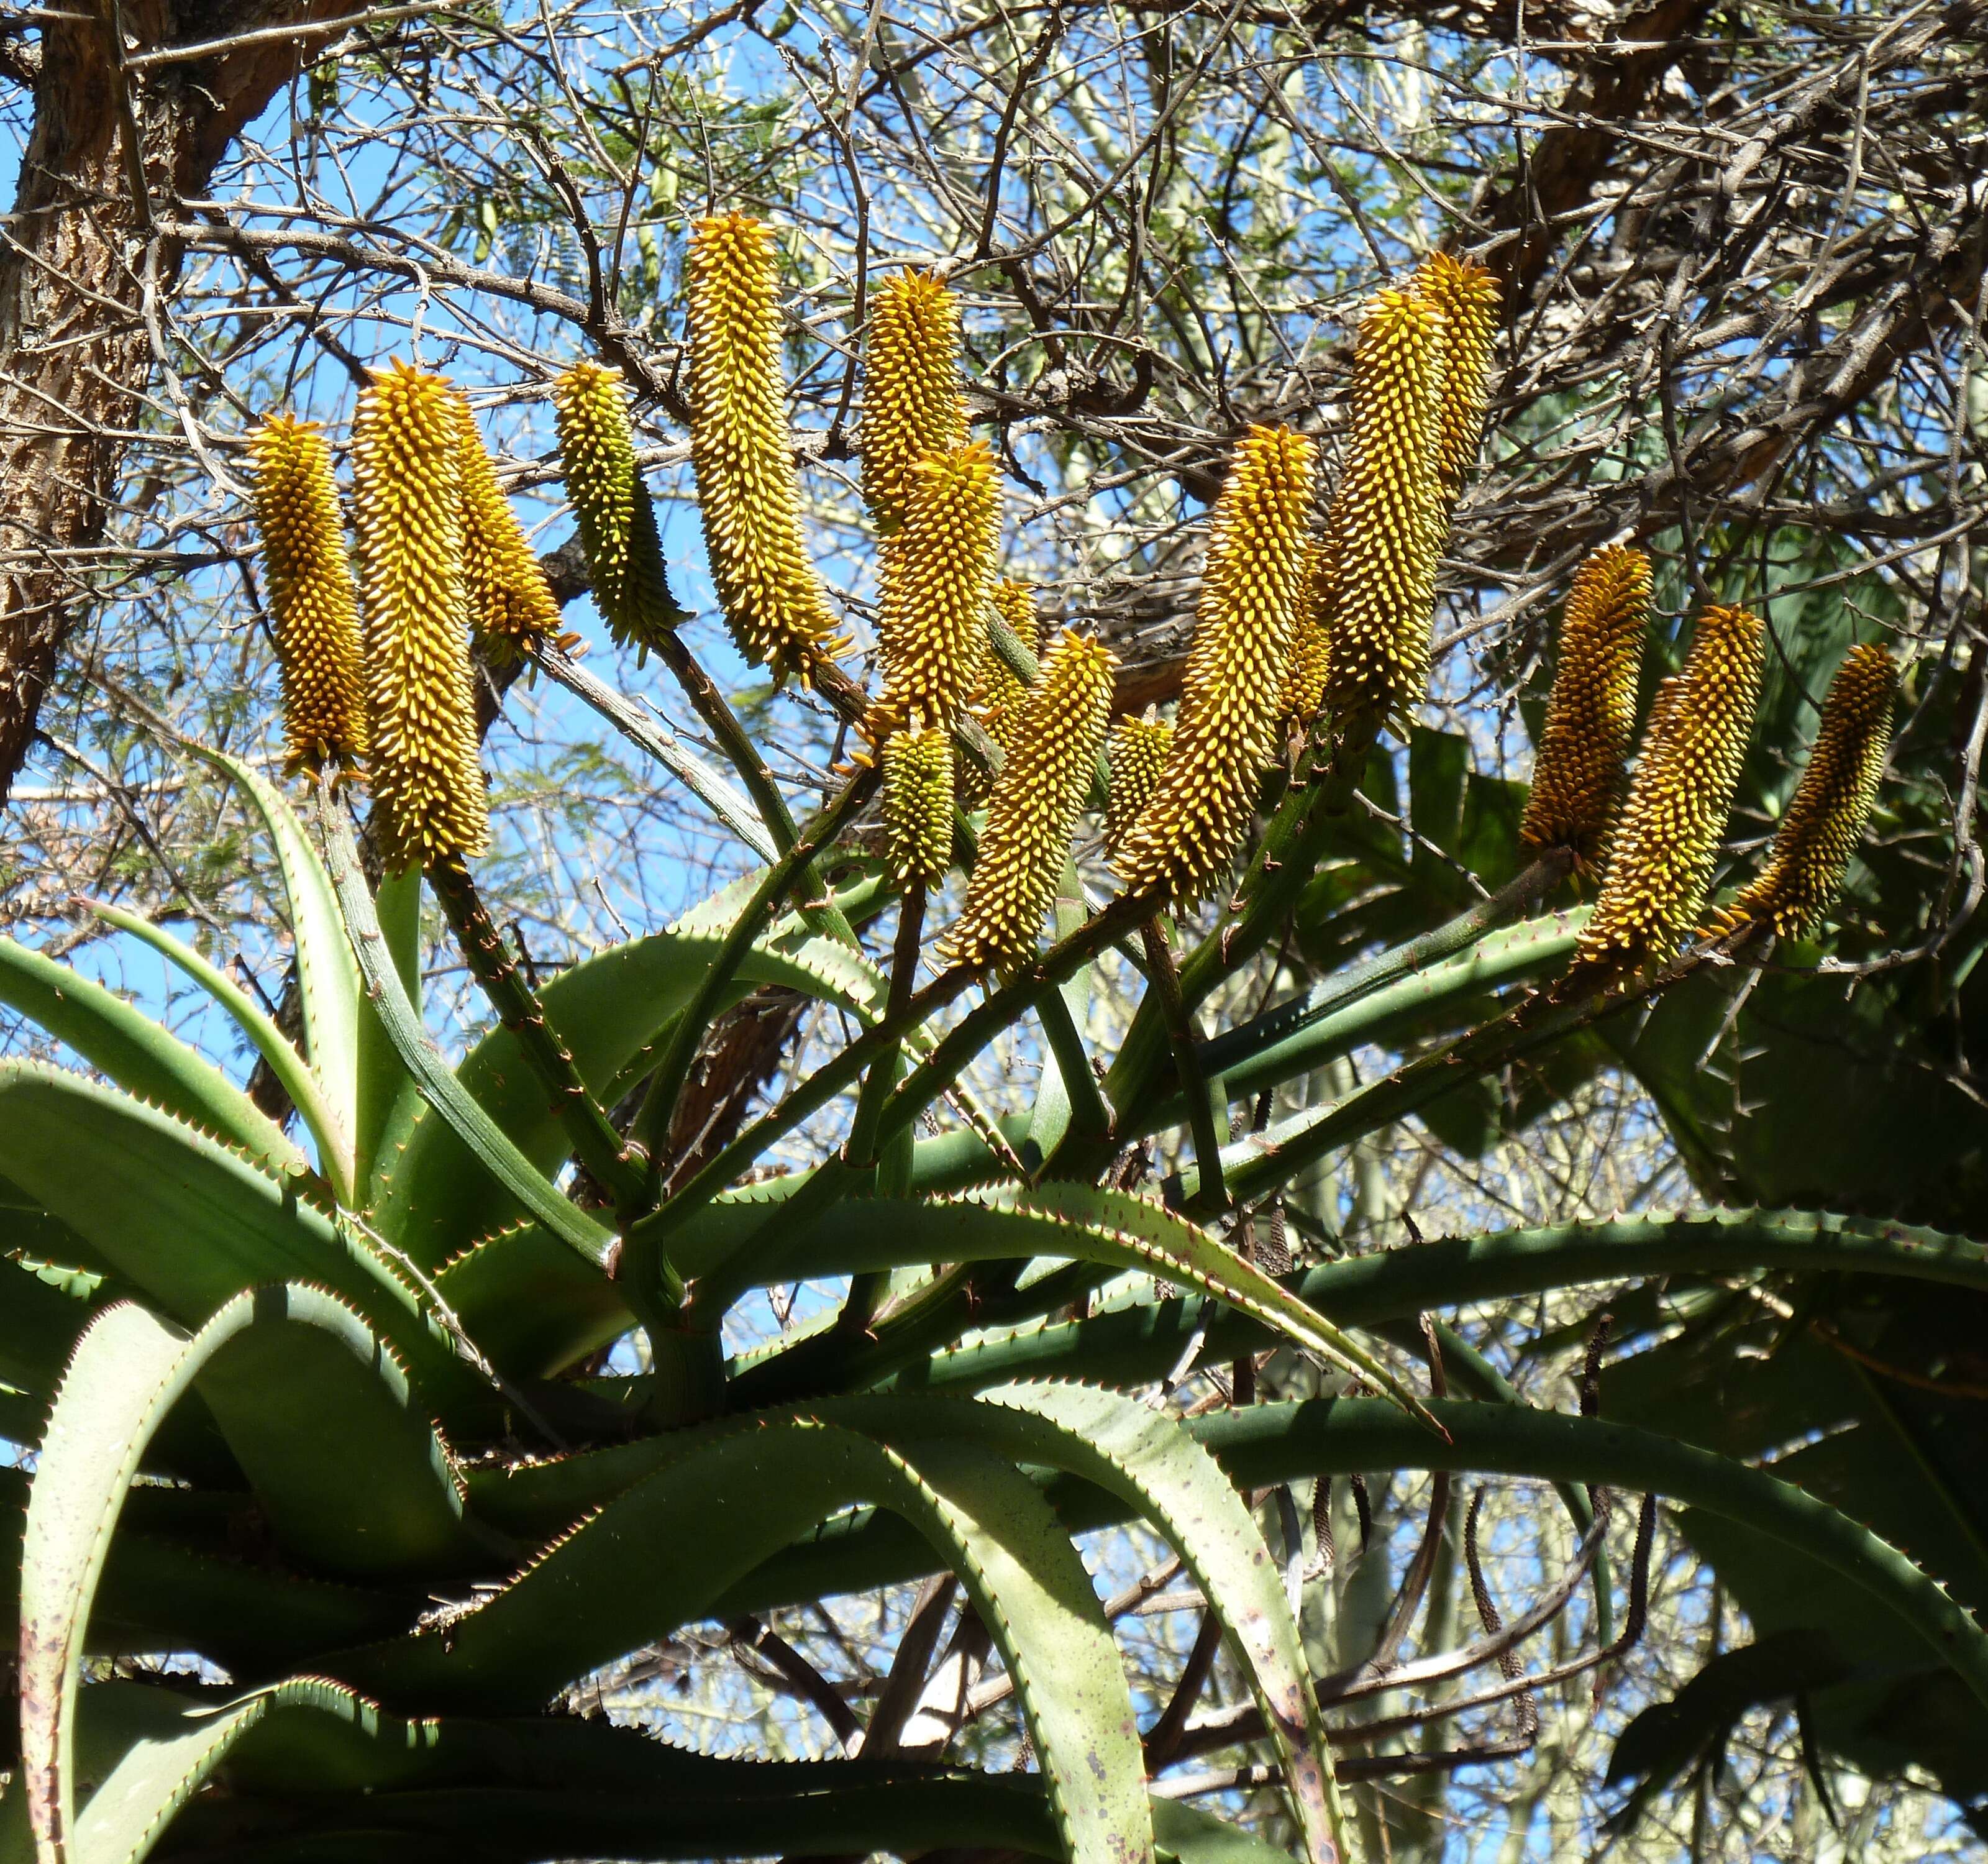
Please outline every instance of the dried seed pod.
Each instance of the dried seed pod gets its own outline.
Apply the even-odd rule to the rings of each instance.
[[[962,918],[946,935],[945,947],[954,960],[979,967],[1013,966],[1032,956],[1068,856],[1074,825],[1090,785],[1108,713],[1117,660],[1102,644],[1067,631],[1043,657],[1040,678],[1030,692],[1012,751],[995,786]]]
[[[276,415],[265,421],[251,441],[254,517],[262,540],[281,678],[288,771],[351,768],[365,752],[366,729],[357,607],[329,448],[315,425]]]
[[[1534,847],[1570,849],[1577,869],[1585,871],[1598,859],[1621,795],[1625,766],[1633,733],[1637,686],[1649,618],[1652,573],[1648,557],[1640,550],[1612,545],[1590,555],[1577,572],[1567,603],[1559,637],[1557,666],[1535,760],[1530,794],[1520,831],[1521,842]]]
[[[965,443],[967,414],[958,391],[960,320],[958,302],[936,276],[909,269],[884,280],[872,301],[864,353],[864,388],[860,428],[862,483],[866,499],[887,533],[902,522],[912,467],[928,453],[951,452]]]
[[[793,674],[806,682],[813,665],[837,651],[834,624],[803,540],[800,497],[785,415],[774,248],[770,229],[749,216],[737,214],[699,220],[694,227],[686,265],[690,328],[688,387],[693,464],[708,556],[719,602],[735,642],[749,661],[769,665],[777,682]]]
[[[1122,718],[1111,729],[1108,739],[1109,786],[1105,844],[1107,853],[1114,851],[1152,795],[1170,755],[1175,730],[1171,722],[1158,719],[1150,705],[1144,716]]]
[[[1611,841],[1601,891],[1577,949],[1576,968],[1601,966],[1618,973],[1636,971],[1669,959],[1698,925],[1749,739],[1758,695],[1765,632],[1761,621],[1744,608],[1713,607],[1701,615],[1685,666],[1661,695],[1646,745]]]
[[[560,376],[553,386],[555,418],[563,478],[589,567],[594,600],[610,633],[618,642],[645,652],[661,634],[687,618],[669,588],[654,507],[637,465],[622,381],[617,373],[590,360],[581,360]]]
[[[495,469],[466,398],[454,396],[459,438],[464,569],[472,631],[496,654],[514,653],[527,641],[556,637],[562,630],[559,607],[512,509],[497,482]]]
[[[354,510],[360,553],[370,776],[384,860],[392,872],[482,852],[487,841],[487,800],[478,763],[468,651],[468,609],[464,573],[460,431],[455,394],[445,379],[397,361],[375,375],[360,396],[353,428]]]
[[[1341,543],[1337,597],[1330,629],[1327,703],[1336,713],[1375,712],[1402,726],[1427,690],[1437,563],[1446,524],[1444,495],[1438,469],[1443,411],[1444,316],[1420,292],[1388,289],[1370,299],[1363,317],[1354,359],[1349,451],[1330,522]]]
[[[1313,444],[1287,428],[1258,427],[1242,440],[1212,521],[1209,557],[1169,756],[1153,793],[1120,843],[1114,861],[1130,888],[1158,889],[1170,900],[1186,904],[1204,898],[1223,878],[1253,814],[1259,781],[1279,749],[1277,732],[1285,668],[1307,590],[1306,518],[1312,498]]]
[[[1418,270],[1415,282],[1420,293],[1441,312],[1444,320],[1442,404],[1436,457],[1438,472],[1446,497],[1453,502],[1476,463],[1483,437],[1493,346],[1501,304],[1500,287],[1493,275],[1480,264],[1439,252],[1432,255]]]
[[[944,729],[924,727],[921,718],[915,716],[905,728],[888,738],[880,753],[882,817],[886,831],[887,858],[894,875],[902,882],[935,888],[941,885],[951,864],[953,831],[954,761],[950,736]]]
[[[1850,859],[1862,838],[1888,752],[1898,678],[1896,666],[1882,646],[1853,647],[1833,678],[1807,764],[1783,814],[1763,870],[1713,921],[1712,931],[1725,934],[1748,924],[1769,926],[1780,938],[1804,938],[1815,933],[1840,891]]]
[[[1280,695],[1280,712],[1286,721],[1307,726],[1324,699],[1330,676],[1330,621],[1337,579],[1337,543],[1329,537],[1314,540],[1307,545],[1305,602],[1297,622]]]
[[[883,551],[878,631],[884,674],[884,689],[868,726],[873,742],[918,710],[938,727],[949,730],[969,704],[984,675],[987,609],[993,594],[992,567],[999,526],[999,488],[991,452],[983,442],[918,461],[910,473],[903,523]]]

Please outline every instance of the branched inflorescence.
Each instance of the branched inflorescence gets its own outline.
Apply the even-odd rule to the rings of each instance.
[[[390,871],[481,852],[487,839],[487,800],[478,760],[468,639],[468,610],[464,573],[460,431],[455,395],[445,380],[397,362],[374,376],[360,399],[353,431],[356,521],[360,550],[370,776],[384,858]]]
[[[1685,666],[1661,692],[1641,759],[1609,848],[1601,892],[1577,949],[1577,969],[1601,967],[1617,973],[1638,971],[1672,956],[1698,925],[1748,743],[1759,691],[1764,638],[1763,623],[1744,608],[1713,607],[1701,615]]]
[[[1436,460],[1439,476],[1447,500],[1454,501],[1476,462],[1489,398],[1490,368],[1501,302],[1500,289],[1493,275],[1481,265],[1440,252],[1432,255],[1418,269],[1414,282],[1422,296],[1437,308],[1443,318],[1443,384]]]
[[[1126,716],[1112,727],[1108,740],[1109,791],[1104,841],[1107,853],[1114,853],[1153,794],[1170,755],[1175,730],[1172,722],[1158,719],[1151,706],[1144,717]]]
[[[528,641],[556,637],[560,631],[560,612],[544,574],[502,490],[466,397],[453,397],[458,431],[464,570],[472,630],[494,654],[514,653]]]
[[[1381,290],[1365,307],[1354,358],[1349,450],[1330,519],[1339,546],[1336,595],[1330,628],[1327,702],[1336,714],[1375,713],[1401,722],[1425,695],[1430,665],[1430,632],[1438,559],[1447,519],[1441,475],[1445,326],[1439,306],[1417,290]]]
[[[1207,565],[1169,756],[1153,793],[1120,843],[1114,862],[1129,886],[1186,904],[1204,898],[1222,881],[1249,824],[1260,780],[1276,754],[1285,671],[1307,589],[1307,518],[1311,505],[1314,446],[1287,428],[1254,428],[1242,441],[1212,521]]]
[[[590,572],[593,593],[604,621],[617,641],[644,651],[685,617],[670,592],[654,509],[637,461],[622,381],[614,370],[584,360],[560,375],[553,387],[556,425],[564,481]]]
[[[928,454],[952,452],[965,443],[967,434],[965,410],[958,391],[960,323],[958,302],[935,276],[908,269],[884,281],[873,301],[864,353],[864,391],[860,431],[862,482],[865,498],[887,534],[903,520],[912,467]]]
[[[1521,841],[1538,849],[1565,847],[1583,871],[1592,866],[1600,854],[1621,795],[1625,766],[1633,732],[1638,682],[1649,618],[1652,582],[1650,561],[1640,550],[1612,545],[1593,553],[1580,567],[1567,600],[1558,641],[1558,663],[1535,761],[1531,791],[1520,831]]]
[[[942,729],[926,728],[916,716],[885,741],[879,757],[882,780],[882,815],[886,834],[887,857],[894,875],[902,883],[932,888],[941,884],[950,864],[953,832],[954,759],[949,734]]]
[[[946,948],[954,960],[978,967],[1011,966],[1032,956],[1068,854],[1077,817],[1087,793],[1105,732],[1117,661],[1100,643],[1067,631],[1043,658],[1040,678],[1030,690],[1012,749],[995,786],[962,918],[947,935]]]
[[[292,772],[326,766],[342,770],[354,765],[366,749],[364,698],[357,604],[329,448],[315,425],[279,416],[267,420],[251,442],[255,516],[263,548],[281,676],[288,770]]]
[[[1778,827],[1767,861],[1760,874],[1715,917],[1712,930],[1723,934],[1750,925],[1770,927],[1780,938],[1812,936],[1840,892],[1848,863],[1864,835],[1888,752],[1897,685],[1897,666],[1882,646],[1853,647],[1831,682],[1810,759]]]
[[[770,229],[749,216],[734,214],[696,222],[687,260],[690,333],[688,381],[693,463],[706,547],[719,603],[737,645],[749,661],[769,666],[776,681],[796,674],[806,682],[814,664],[837,651],[833,621],[803,541],[799,492],[785,418],[774,248]]]

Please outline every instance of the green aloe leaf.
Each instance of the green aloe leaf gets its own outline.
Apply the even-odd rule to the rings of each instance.
[[[412,1404],[407,1379],[390,1355],[350,1310],[320,1290],[294,1286],[256,1289],[230,1301],[194,1335],[133,1304],[118,1304],[100,1315],[84,1335],[52,1407],[29,1494],[21,1565],[22,1768],[28,1810],[39,1852],[54,1864],[75,1822],[74,1711],[87,1626],[115,1527],[147,1443],[181,1395],[198,1386],[243,1467],[278,1541],[323,1565],[368,1574],[455,1568],[488,1550],[466,1525],[447,1452]]]
[[[238,1149],[280,1176],[309,1174],[311,1167],[303,1152],[212,1064],[114,993],[10,939],[0,939],[0,1000],[30,1019],[133,1096],[158,1106]]]
[[[676,1439],[674,1457],[551,1546],[512,1586],[438,1632],[328,1659],[332,1672],[362,1690],[412,1693],[441,1709],[527,1710],[599,1665],[703,1615],[739,1574],[854,1502],[869,1501],[899,1514],[962,1578],[1013,1673],[1068,1856],[1084,1864],[1122,1863],[1151,1855],[1151,1837],[1138,1734],[1113,1639],[1082,1563],[1036,1487],[1011,1465],[968,1444],[921,1441],[894,1450],[837,1426],[789,1418]]]
[[[324,1172],[343,1205],[351,1206],[354,1194],[353,1141],[312,1070],[268,1013],[233,981],[191,948],[142,915],[105,902],[90,902],[89,907],[96,917],[142,941],[191,978],[225,1010],[269,1067],[315,1139]]]

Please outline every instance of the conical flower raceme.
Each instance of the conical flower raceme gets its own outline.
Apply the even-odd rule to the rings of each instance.
[[[981,682],[973,702],[990,736],[1005,753],[1009,749],[1019,725],[1029,688],[989,639],[983,644]],[[1040,624],[1036,612],[1034,591],[1026,583],[1004,578],[994,585],[993,604],[996,616],[1033,655],[1040,650]]]
[[[638,466],[622,381],[617,372],[584,359],[562,374],[553,384],[553,395],[563,475],[590,573],[593,593],[604,622],[617,642],[644,651],[686,617],[670,591],[654,508]]]
[[[1286,722],[1307,726],[1322,703],[1330,677],[1330,622],[1337,583],[1337,543],[1329,536],[1312,540],[1307,548],[1306,599],[1298,620],[1281,689],[1280,711]]]
[[[262,546],[281,678],[288,771],[349,768],[363,756],[367,740],[357,607],[329,448],[316,426],[279,415],[265,421],[251,442],[254,516]]]
[[[1633,732],[1638,682],[1649,620],[1652,580],[1650,561],[1640,550],[1612,545],[1591,555],[1577,572],[1567,603],[1559,637],[1558,663],[1535,761],[1530,795],[1520,831],[1521,841],[1537,848],[1566,847],[1584,872],[1598,860],[1621,795],[1625,766]]]
[[[793,674],[806,682],[814,665],[837,651],[834,623],[803,541],[800,497],[785,415],[774,249],[770,229],[747,215],[734,215],[702,219],[695,225],[687,262],[690,333],[688,381],[693,465],[711,572],[724,615],[738,647],[750,661],[769,665],[777,682]]]
[[[992,569],[999,526],[999,488],[992,457],[985,443],[974,443],[948,454],[927,456],[912,469],[902,525],[883,550],[878,629],[884,686],[867,729],[874,741],[917,711],[941,729],[951,729],[972,701],[985,675],[988,607],[995,594]]]
[[[887,856],[892,873],[901,883],[934,888],[942,884],[950,865],[953,836],[954,760],[950,736],[944,729],[925,728],[918,718],[884,741],[879,758],[881,780],[881,812],[886,833]]]
[[[994,787],[962,916],[946,936],[945,946],[953,960],[979,967],[1012,967],[1032,956],[1068,856],[1075,824],[1090,785],[1104,735],[1117,662],[1100,643],[1067,631],[1043,658],[1040,676],[1030,693],[1013,749]]]
[[[1809,761],[1784,813],[1763,869],[1713,920],[1712,932],[1726,934],[1750,924],[1770,927],[1777,936],[1791,939],[1813,936],[1839,894],[1848,863],[1864,835],[1888,752],[1898,678],[1896,665],[1883,647],[1863,644],[1852,648],[1832,680]]]
[[[482,852],[487,841],[487,800],[478,759],[468,648],[468,605],[464,576],[461,435],[455,395],[445,380],[397,361],[374,376],[360,398],[353,430],[354,509],[360,551],[370,777],[384,857],[390,872]]]
[[[1477,461],[1488,402],[1493,350],[1501,304],[1501,289],[1493,274],[1476,262],[1439,252],[1432,255],[1417,271],[1415,285],[1443,316],[1443,389],[1436,458],[1437,472],[1446,497],[1453,502]]]
[[[1286,428],[1258,427],[1243,438],[1212,517],[1208,561],[1169,756],[1153,793],[1120,843],[1114,861],[1130,888],[1158,890],[1170,901],[1188,904],[1206,897],[1226,873],[1253,817],[1259,780],[1276,754],[1285,671],[1307,595],[1307,516],[1311,504],[1314,448],[1308,440]]]
[[[957,300],[936,276],[909,269],[884,281],[873,299],[864,354],[864,389],[860,429],[862,482],[865,498],[887,534],[903,521],[912,467],[927,454],[952,452],[968,438],[965,408],[959,392],[960,317]]]
[[[1152,796],[1170,756],[1174,732],[1172,722],[1157,718],[1151,706],[1144,717],[1124,717],[1111,729],[1108,740],[1109,791],[1104,844],[1107,853],[1114,852]]]
[[[1744,608],[1713,607],[1701,615],[1685,668],[1661,692],[1645,749],[1611,841],[1601,891],[1577,948],[1576,969],[1600,966],[1618,973],[1637,971],[1672,957],[1698,925],[1748,743],[1758,696],[1766,631],[1760,620]]]
[[[527,641],[556,637],[562,630],[559,607],[502,488],[466,397],[454,396],[459,438],[464,569],[472,630],[497,651],[515,651]]]
[[[1329,522],[1340,543],[1336,600],[1330,626],[1327,703],[1337,715],[1370,712],[1401,723],[1427,691],[1437,563],[1447,522],[1439,473],[1445,329],[1441,311],[1418,291],[1389,289],[1378,293],[1366,306],[1354,357],[1349,451]]]

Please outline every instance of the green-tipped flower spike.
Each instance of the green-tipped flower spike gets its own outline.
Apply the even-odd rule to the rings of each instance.
[[[1117,847],[1114,864],[1131,888],[1158,888],[1170,900],[1187,904],[1205,897],[1224,876],[1248,827],[1262,776],[1276,754],[1284,674],[1298,620],[1307,602],[1307,517],[1311,502],[1314,447],[1305,438],[1283,428],[1256,427],[1243,438],[1212,517],[1208,560],[1170,755],[1152,795]]]
[[[562,630],[559,607],[508,500],[497,482],[493,462],[482,442],[468,401],[458,394],[454,397],[459,437],[464,568],[472,631],[494,651],[514,653],[526,641],[556,637]]]
[[[884,690],[867,727],[874,742],[917,711],[940,729],[950,729],[967,708],[984,677],[987,611],[994,589],[992,567],[999,526],[999,487],[991,452],[983,442],[920,460],[910,473],[903,523],[883,552],[878,631],[884,672]]]
[[[912,466],[925,455],[957,449],[967,438],[966,414],[958,389],[960,322],[958,302],[937,276],[909,269],[884,280],[873,299],[864,354],[864,388],[860,428],[862,482],[865,498],[887,534],[902,522]]]
[[[1767,862],[1759,876],[1714,918],[1713,931],[1724,934],[1749,924],[1770,926],[1782,939],[1812,936],[1838,895],[1851,857],[1862,839],[1888,754],[1897,686],[1897,668],[1883,647],[1862,644],[1851,649],[1832,680],[1810,759],[1776,833]]]
[[[1701,616],[1685,667],[1661,694],[1652,730],[1611,841],[1600,894],[1577,949],[1576,967],[1602,966],[1618,973],[1637,971],[1671,957],[1698,925],[1750,736],[1759,691],[1765,632],[1762,621],[1744,608],[1713,607]]]
[[[604,622],[617,642],[645,653],[663,633],[688,618],[670,591],[654,508],[637,464],[622,381],[617,372],[584,359],[562,374],[553,384],[556,427],[565,483],[590,570],[592,590]]]
[[[1453,501],[1477,460],[1488,401],[1493,350],[1501,304],[1500,289],[1493,275],[1480,265],[1439,252],[1425,261],[1415,276],[1415,286],[1444,316],[1444,383],[1436,466],[1446,497]]]
[[[1109,791],[1104,844],[1107,854],[1114,851],[1155,790],[1172,749],[1174,731],[1172,722],[1158,719],[1150,705],[1144,716],[1122,718],[1111,729],[1108,740]]]
[[[1032,956],[1063,869],[1077,816],[1088,790],[1104,734],[1117,661],[1102,644],[1067,631],[1043,658],[1040,678],[1032,688],[1013,749],[994,788],[962,916],[946,936],[945,946],[952,959],[980,968],[1013,966]]]
[[[445,380],[397,361],[374,376],[360,398],[353,430],[354,509],[360,552],[370,776],[384,858],[390,872],[482,852],[487,841],[487,802],[478,759],[468,638],[468,611],[464,573],[460,431],[455,394]]]
[[[880,754],[882,816],[886,833],[888,859],[893,873],[901,883],[934,888],[942,884],[950,864],[953,834],[954,763],[950,735],[942,729],[923,728],[921,719],[915,717],[906,727],[887,739]]]
[[[1286,721],[1308,724],[1321,703],[1330,678],[1330,621],[1337,578],[1337,544],[1329,540],[1314,540],[1307,546],[1307,597],[1297,625],[1281,692],[1279,711]]]
[[[281,676],[288,771],[327,766],[342,770],[353,766],[365,749],[366,733],[357,609],[329,449],[315,425],[277,415],[265,421],[251,442],[254,515],[262,544]]]
[[[1438,466],[1442,427],[1445,320],[1435,305],[1418,291],[1387,289],[1366,306],[1354,357],[1349,451],[1330,520],[1340,541],[1339,573],[1330,638],[1330,668],[1326,701],[1337,713],[1373,712],[1401,723],[1425,695],[1429,672],[1430,628],[1445,508]]]
[[[690,333],[688,381],[693,464],[709,562],[720,604],[737,645],[749,661],[769,665],[777,682],[793,674],[807,683],[813,665],[837,651],[834,623],[803,542],[799,490],[785,418],[774,244],[769,228],[736,213],[695,222],[687,260]]]
[[[1558,642],[1558,663],[1535,762],[1530,796],[1520,831],[1520,841],[1532,847],[1569,849],[1577,869],[1586,871],[1598,858],[1621,796],[1624,769],[1634,729],[1636,691],[1649,617],[1652,582],[1650,560],[1640,550],[1612,545],[1591,555],[1577,572],[1567,603]]]
[[[983,645],[981,682],[974,701],[989,733],[1005,755],[1012,746],[1029,688],[989,641]],[[1040,631],[1033,590],[1028,584],[1010,578],[996,581],[993,592],[994,608],[1001,621],[1033,655],[1039,651]]]

